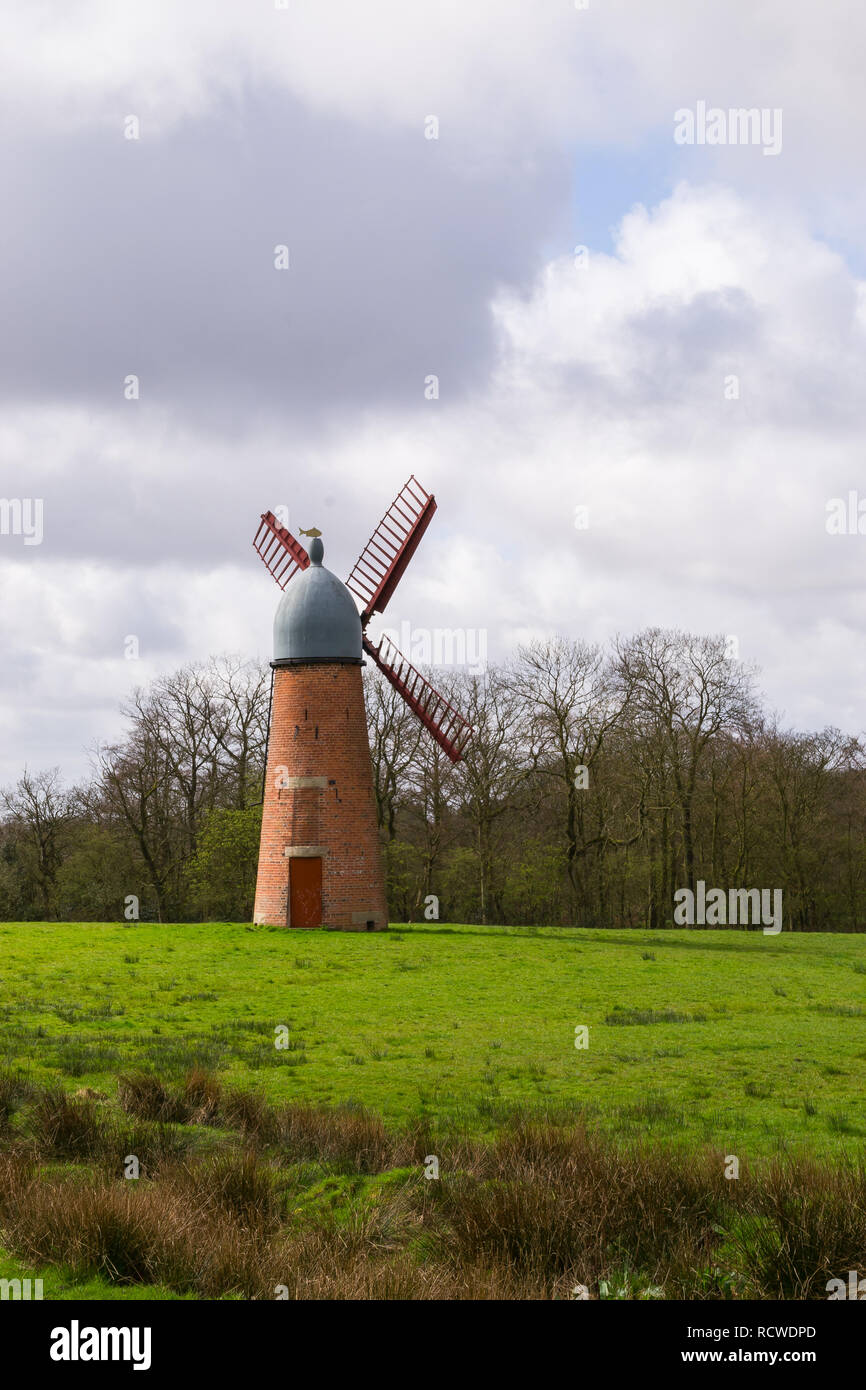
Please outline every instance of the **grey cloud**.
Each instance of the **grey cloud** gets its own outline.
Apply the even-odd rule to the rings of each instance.
[[[59,134],[54,142],[33,143],[25,129],[0,157],[6,194],[5,275],[0,282],[0,309],[6,329],[0,347],[0,405],[92,408],[101,428],[76,440],[69,464],[60,471],[25,439],[17,455],[2,458],[4,495],[45,498],[45,542],[38,557],[91,556],[110,562],[251,563],[249,545],[259,512],[282,502],[316,509],[317,524],[340,513],[334,486],[318,464],[324,442],[366,415],[382,411],[414,423],[423,411],[446,411],[483,386],[496,348],[487,304],[500,283],[532,283],[545,237],[567,243],[568,176],[561,155],[539,157],[532,170],[469,178],[418,132],[372,131],[314,114],[272,91],[200,123],[186,122],[163,137],[125,141],[119,114],[116,127]],[[371,483],[369,513],[344,529],[346,570],[390,498]],[[270,431],[276,443],[269,458],[250,451],[247,438]],[[431,406],[422,393],[427,373],[440,376],[441,399]],[[123,380],[131,372],[140,378],[140,400],[123,400]],[[290,246],[290,271],[274,270],[274,245]],[[186,430],[191,443],[182,461],[176,457]],[[105,437],[105,419],[116,423],[115,438]],[[145,447],[155,456],[142,467]]]
[[[532,277],[541,238],[563,232],[569,195],[566,161],[553,153],[538,160],[533,172],[504,171],[496,178],[461,175],[423,132],[372,131],[314,114],[273,92],[200,122],[186,122],[162,138],[123,139],[121,114],[114,127],[67,133],[31,144],[26,129],[5,146],[2,171],[5,194],[4,261],[0,308],[6,329],[0,354],[3,399],[81,402],[123,411],[122,383],[128,372],[140,376],[142,399],[219,428],[228,437],[242,433],[251,416],[272,416],[294,434],[382,404],[408,407],[423,399],[423,377],[436,372],[448,399],[460,399],[482,382],[493,351],[487,303],[498,282]],[[289,245],[291,269],[274,270],[274,245]]]

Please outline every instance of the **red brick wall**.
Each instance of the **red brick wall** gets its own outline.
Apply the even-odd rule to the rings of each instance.
[[[285,849],[322,846],[322,913],[324,926],[365,931],[367,921],[374,920],[377,931],[387,927],[387,910],[363,698],[360,665],[311,664],[275,668],[268,758],[254,915],[255,922],[286,926],[290,861]],[[325,786],[278,787],[281,767],[287,769],[284,778],[325,778]]]

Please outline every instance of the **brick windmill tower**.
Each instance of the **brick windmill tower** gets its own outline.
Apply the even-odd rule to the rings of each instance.
[[[384,610],[436,509],[435,498],[410,477],[376,528],[344,584],[323,565],[324,548],[318,532],[314,532],[309,552],[268,512],[264,514],[253,544],[284,594],[275,613],[270,720],[254,922],[296,928],[326,928],[363,931],[388,929],[387,911],[362,684],[363,654],[371,658],[454,763],[458,761],[472,730],[467,722],[383,636],[375,647],[365,634],[370,617]],[[360,615],[353,594],[364,606]]]

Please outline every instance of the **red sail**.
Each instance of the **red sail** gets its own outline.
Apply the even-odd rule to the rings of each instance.
[[[277,522],[273,512],[267,511],[262,517],[253,545],[282,590],[299,570],[306,569],[310,563],[309,557],[305,549],[288,530]]]
[[[365,627],[374,612],[383,612],[436,509],[435,497],[427,493],[412,475],[379,523],[352,570],[346,585],[363,603],[362,623]]]
[[[472,734],[472,729],[468,722],[417,670],[399,651],[389,639],[383,636],[376,648],[365,635],[363,641],[364,649],[418,717],[453,763],[460,761],[466,745]]]

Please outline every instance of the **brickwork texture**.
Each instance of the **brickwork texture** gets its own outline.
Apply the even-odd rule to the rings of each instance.
[[[291,927],[289,879],[293,857],[322,855],[322,927],[345,930],[386,930],[387,908],[363,696],[361,667],[354,663],[278,665],[274,672],[273,697],[254,916],[255,923]]]

